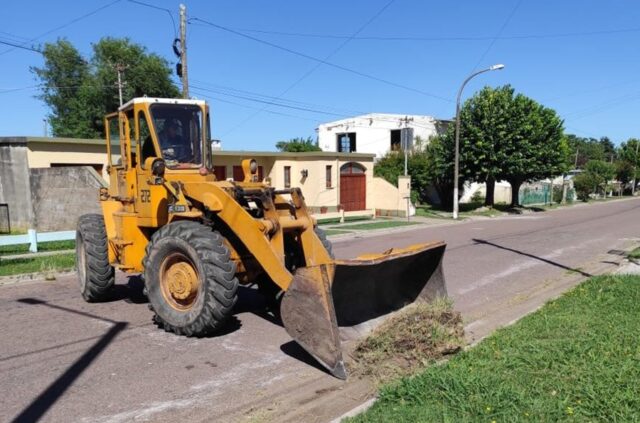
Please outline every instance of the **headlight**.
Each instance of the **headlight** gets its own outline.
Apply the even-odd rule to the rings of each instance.
[[[151,168],[153,175],[160,177],[164,175],[166,167],[165,161],[162,159],[157,159],[153,161]]]

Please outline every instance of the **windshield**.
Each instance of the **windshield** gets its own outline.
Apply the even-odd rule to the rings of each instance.
[[[153,104],[151,108],[151,114],[163,157],[168,168],[184,168],[197,167],[202,164],[201,143],[201,129],[202,115],[201,110],[198,106],[192,105],[162,104]]]

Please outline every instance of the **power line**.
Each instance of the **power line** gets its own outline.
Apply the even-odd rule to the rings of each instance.
[[[336,48],[325,57],[324,56],[323,63],[330,59],[349,43],[352,39],[360,33],[386,10],[396,0],[390,0],[369,19],[354,32],[350,37],[345,40]],[[321,62],[317,62],[315,66],[310,69],[291,84],[277,96],[277,101],[292,89],[308,77],[320,67],[324,64]],[[229,130],[226,134],[229,134],[239,127],[243,125],[258,115],[262,111],[257,111],[237,125]],[[263,110],[267,108],[268,107],[264,107]]]
[[[176,23],[173,14],[169,9],[156,6],[151,4],[136,0],[127,0],[128,2],[151,8],[162,11],[166,12],[169,16],[172,22],[172,24],[174,32],[174,38],[178,38],[178,35]]]
[[[0,44],[6,45],[15,48],[31,51],[42,54],[44,53],[40,50],[32,47],[27,47],[26,44],[18,44],[1,40],[0,39]],[[5,53],[11,51],[13,49],[10,49],[5,51]],[[4,54],[4,53],[0,53],[0,55]]]
[[[320,59],[316,57],[264,40],[252,36],[196,17],[192,17],[189,21],[198,21],[210,26],[257,42],[310,60],[324,64],[328,66],[369,79],[373,80],[392,86],[444,101],[448,102],[452,102],[453,100],[418,89],[414,88],[385,79],[381,78],[340,65]]]
[[[343,116],[345,115],[326,111],[319,110],[303,107],[294,106],[276,102],[277,101],[270,101],[257,99],[246,96],[227,94],[217,92],[221,94],[237,98],[255,102],[263,104],[268,105],[287,108],[321,114],[337,116]],[[207,91],[216,91],[193,85],[196,89]],[[266,110],[264,109],[258,109],[261,110]]]
[[[499,37],[500,37],[502,33],[511,20],[522,3],[523,0],[518,0],[518,1],[496,34],[491,40],[491,41],[473,68],[471,72],[474,72],[482,62],[486,56],[490,51]]]
[[[345,114],[345,115],[352,114],[365,114],[368,112],[352,109],[343,109],[330,106],[313,103],[303,102],[295,100],[280,98],[259,93],[215,84],[200,80],[192,79],[196,84],[203,85],[213,92],[224,95],[248,95],[255,98],[273,101],[279,101],[283,103],[303,107],[329,110],[333,112]]]
[[[204,98],[225,103],[247,108],[256,110],[260,109],[257,107],[251,106],[244,104],[212,96],[208,94],[203,93],[196,90],[194,93]],[[264,111],[271,114],[284,116],[298,119],[302,120],[311,121],[315,123],[320,123],[319,119],[313,119],[295,115],[269,110]]]
[[[332,39],[346,39],[350,38],[355,41],[421,41],[444,42],[489,41],[494,39],[501,40],[549,39],[618,34],[640,32],[640,27],[604,30],[541,34],[527,34],[507,36],[442,36],[438,37],[434,36],[357,36],[352,38],[348,35],[325,34],[319,33],[311,33],[291,32],[234,27],[232,29],[243,32],[248,32],[272,35],[307,38]]]
[[[31,39],[27,42],[21,44],[21,46],[13,46],[13,48],[0,52],[0,55],[3,55],[14,50],[16,48],[21,48],[25,46],[28,42],[33,42],[48,35],[61,29],[63,29],[77,22],[93,15],[121,1],[122,0],[115,0],[100,7],[78,17],[71,20],[66,23],[51,29]]]

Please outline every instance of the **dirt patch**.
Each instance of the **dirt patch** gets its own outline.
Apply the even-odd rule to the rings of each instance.
[[[460,313],[453,310],[451,302],[446,300],[439,300],[433,303],[415,303],[403,309],[391,317],[367,337],[358,343],[352,353],[349,368],[352,375],[371,377],[380,383],[401,376],[413,373],[419,369],[461,349],[465,345],[462,318]]]

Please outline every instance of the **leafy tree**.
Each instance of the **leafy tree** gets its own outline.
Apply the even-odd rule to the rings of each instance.
[[[54,43],[46,43],[43,49],[45,61],[43,67],[32,67],[31,70],[42,83],[42,91],[40,96],[50,108],[49,120],[54,136],[91,138],[104,137],[103,116],[118,109],[119,103],[115,65],[120,64],[125,66],[123,96],[124,102],[136,96],[165,97],[179,97],[179,90],[171,81],[171,70],[166,60],[155,54],[147,52],[145,47],[131,42],[128,38],[120,39],[106,37],[93,45],[92,57],[88,60],[84,59],[79,52],[69,41],[61,39]]]
[[[599,140],[594,138],[579,137],[569,133],[566,137],[569,153],[568,163],[570,168],[584,169],[584,167],[589,160],[605,160],[605,158],[609,158],[615,151],[615,149],[608,137],[603,137]]]
[[[615,163],[616,171],[615,175],[616,179],[622,183],[622,184],[626,184],[630,182],[634,179],[634,173],[636,168],[634,166],[631,162],[624,160],[620,160]]]
[[[594,184],[593,192],[595,193],[599,191],[606,194],[606,188],[607,184],[615,175],[616,170],[614,165],[606,161],[592,160],[585,164],[585,173],[591,176]]]
[[[518,192],[521,184],[527,181],[549,177],[562,173],[566,168],[568,152],[563,134],[562,121],[554,111],[521,94],[516,95],[511,85],[495,88],[486,87],[464,103],[460,115],[461,120],[460,137],[460,175],[463,180],[487,183],[487,195],[484,203],[489,206],[493,205],[494,184],[496,180],[507,180],[512,186],[512,207],[518,204]],[[454,129],[452,124],[443,140],[445,161],[452,160]],[[453,167],[441,162],[437,173]]]
[[[411,177],[411,186],[412,194],[415,193],[414,200],[426,201],[427,193],[427,189],[431,183],[431,172],[430,168],[431,162],[428,152],[415,150],[408,155],[407,166],[408,173]],[[397,152],[391,151],[377,161],[374,167],[374,175],[383,178],[395,186],[397,186],[398,181],[398,177],[404,174],[404,154]]]
[[[577,197],[582,201],[588,201],[589,197],[597,183],[595,177],[591,174],[587,172],[584,172],[577,175],[573,178],[573,182]]]
[[[287,141],[280,141],[276,143],[276,147],[279,151],[290,152],[303,152],[318,151],[322,151],[315,141],[310,137],[306,138],[297,137],[291,139]]]

